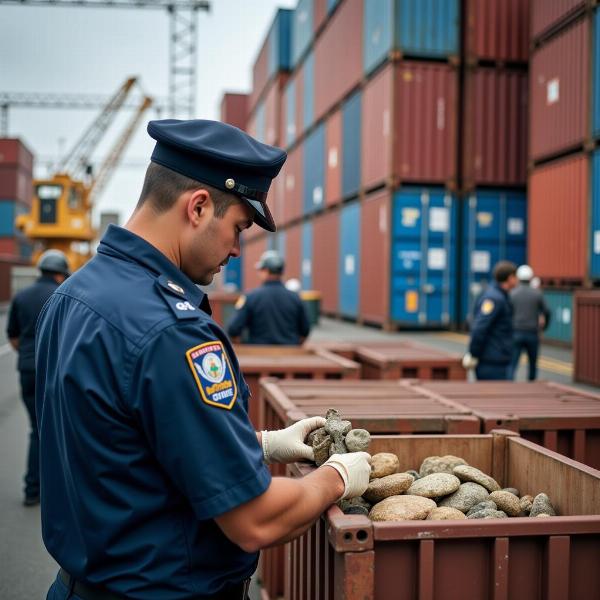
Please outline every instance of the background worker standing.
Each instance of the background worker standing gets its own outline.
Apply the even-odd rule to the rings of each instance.
[[[530,286],[534,275],[532,268],[528,265],[520,265],[516,273],[519,285],[510,292],[510,297],[513,307],[513,316],[514,338],[513,356],[511,368],[511,380],[515,376],[522,351],[527,352],[528,360],[528,381],[534,381],[537,376],[537,363],[540,339],[539,334],[541,330],[545,330],[550,324],[550,311],[540,290]]]
[[[26,473],[24,479],[25,484],[23,505],[28,506],[39,504],[39,448],[38,431],[35,406],[35,331],[37,319],[47,299],[69,275],[68,260],[60,250],[48,250],[41,255],[37,265],[42,274],[34,284],[18,292],[11,303],[7,325],[7,336],[12,346],[18,353],[18,366],[22,396],[28,414],[30,425],[30,434]]]
[[[234,316],[227,330],[234,341],[238,341],[243,332],[247,329],[247,342],[251,344],[282,345],[301,345],[310,333],[310,324],[302,301],[297,293],[286,288],[282,280],[285,265],[282,257],[278,252],[270,250],[263,253],[256,267],[260,273],[262,285],[245,296],[241,296],[236,305]]]
[[[468,352],[463,359],[463,366],[468,369],[475,368],[475,373],[478,380],[505,380],[510,378],[510,369],[513,353],[513,313],[509,295],[510,290],[514,288],[517,283],[516,272],[516,265],[508,261],[499,261],[493,269],[494,282],[487,287],[476,302],[474,309],[474,315]]]

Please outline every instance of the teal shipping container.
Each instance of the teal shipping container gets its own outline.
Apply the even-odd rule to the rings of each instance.
[[[296,68],[300,60],[310,46],[313,37],[314,15],[314,0],[299,0],[296,8],[293,13],[292,22],[292,68]]]
[[[310,214],[323,208],[324,204],[325,182],[325,148],[326,144],[324,123],[322,122],[317,128],[313,130],[305,140],[304,155],[304,214]]]
[[[592,125],[594,137],[600,137],[600,9],[596,8],[594,13],[593,22],[593,46],[592,63],[593,67],[592,84]]]
[[[403,56],[415,58],[441,58],[459,55],[459,0],[364,0],[363,67],[365,74],[369,74],[387,58],[392,51],[399,51]]]
[[[18,233],[15,226],[15,221],[16,217],[29,212],[29,208],[25,205],[15,200],[0,200],[0,237],[11,237]]]
[[[405,187],[394,194],[392,220],[391,296],[390,300],[391,318],[393,322],[422,327],[448,326],[454,317],[456,299],[455,286],[457,235],[457,199],[445,189],[433,187]]]
[[[596,150],[593,154],[591,163],[592,167],[591,184],[592,182],[591,197],[591,208],[590,257],[590,275],[592,279],[600,280],[600,150]]]
[[[275,19],[268,36],[269,51],[268,60],[268,75],[269,81],[278,71],[288,71],[291,67],[291,32],[293,11],[289,9],[280,9],[277,10]]]
[[[360,258],[360,206],[358,202],[353,202],[344,206],[340,212],[340,242],[339,265],[339,313],[343,316],[357,318],[359,310]]]
[[[573,291],[553,290],[543,290],[544,298],[547,304],[551,314],[549,327],[543,332],[543,340],[559,342],[570,345],[572,343],[573,323]]]
[[[361,118],[362,94],[359,90],[349,98],[344,104],[342,110],[342,198],[349,198],[358,194],[360,188],[361,178]]]
[[[313,286],[312,283],[312,270],[313,248],[313,227],[311,222],[305,222],[302,226],[302,248],[301,271],[301,282],[303,290],[311,290]]]
[[[224,270],[224,277],[223,277],[225,285],[236,290],[242,290],[242,262],[241,258],[230,258]]]

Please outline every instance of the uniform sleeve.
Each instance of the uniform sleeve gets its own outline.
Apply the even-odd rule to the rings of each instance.
[[[310,332],[310,324],[308,318],[306,309],[301,299],[299,299],[298,320],[298,332],[300,337],[307,338]]]
[[[474,319],[471,332],[471,338],[469,347],[469,351],[473,357],[478,358],[482,355],[490,328],[496,319],[500,309],[499,302],[487,298],[479,300],[474,313]]]
[[[157,459],[167,475],[188,499],[199,519],[209,519],[224,513],[264,493],[270,484],[271,476],[263,461],[263,454],[242,402],[242,390],[238,389],[240,378],[231,370],[233,363],[226,353],[227,344],[216,338],[213,331],[193,321],[171,325],[145,346],[132,372],[129,396],[132,410],[139,422]],[[206,352],[194,361],[190,358],[199,352]]]
[[[6,330],[7,336],[10,339],[19,338],[21,334],[21,327],[19,322],[18,313],[18,301],[16,297],[12,303],[10,307]]]
[[[227,328],[227,332],[230,337],[239,337],[247,326],[250,318],[250,310],[248,304],[248,298],[242,296],[236,305],[236,309],[233,317]]]

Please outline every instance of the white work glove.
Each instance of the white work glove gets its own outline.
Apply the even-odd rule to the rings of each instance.
[[[316,429],[324,427],[326,423],[326,419],[319,416],[303,419],[284,429],[272,431],[262,431],[262,445],[264,460],[267,464],[274,463],[290,463],[303,460],[314,461],[314,455],[313,448],[304,442],[309,433]]]
[[[462,361],[462,365],[466,370],[470,370],[475,368],[476,367],[478,363],[478,359],[477,358],[472,356],[471,353],[468,352],[463,356]]]
[[[344,482],[344,493],[338,500],[357,497],[362,495],[368,487],[371,473],[371,455],[365,452],[353,452],[345,454],[334,454],[322,465],[331,467],[338,471]]]

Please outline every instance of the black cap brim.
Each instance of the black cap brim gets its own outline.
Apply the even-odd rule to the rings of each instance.
[[[270,232],[275,232],[277,228],[271,213],[266,203],[263,203],[244,196],[240,196],[254,211],[254,222],[264,229]]]

